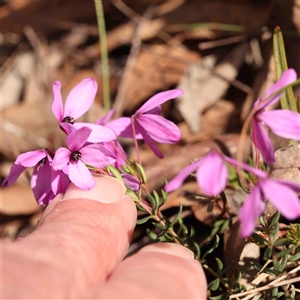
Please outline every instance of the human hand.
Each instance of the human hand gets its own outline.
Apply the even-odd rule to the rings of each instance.
[[[123,260],[128,248],[135,225],[136,219],[136,208],[132,200],[128,195],[124,197],[125,187],[116,179],[106,176],[96,176],[96,185],[91,191],[83,191],[71,184],[64,195],[57,196],[46,209],[35,231],[20,241],[12,243],[3,243],[1,248],[2,266],[2,299],[81,299],[206,299],[206,279],[202,268],[198,261],[194,260],[192,252],[179,245],[168,243],[161,243],[145,247],[137,253]]]

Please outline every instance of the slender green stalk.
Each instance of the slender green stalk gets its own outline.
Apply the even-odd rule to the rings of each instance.
[[[108,111],[110,108],[110,97],[109,68],[108,53],[107,48],[106,31],[104,15],[103,9],[102,0],[94,0],[97,18],[98,27],[99,33],[99,39],[101,55],[102,74],[103,84],[103,103],[105,111]]]

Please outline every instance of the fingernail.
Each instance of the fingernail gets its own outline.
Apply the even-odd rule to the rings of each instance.
[[[163,253],[165,254],[177,256],[188,260],[193,260],[194,258],[194,253],[190,250],[180,245],[172,243],[157,243],[155,244],[149,245],[141,249],[139,252],[150,252]]]
[[[82,198],[97,201],[104,203],[115,203],[120,201],[124,197],[126,189],[123,183],[122,183],[117,179],[109,176],[101,175],[95,175],[94,178],[96,183],[94,187],[88,191],[82,190],[76,186],[72,182],[69,186],[67,190],[64,195],[62,200],[66,200]]]

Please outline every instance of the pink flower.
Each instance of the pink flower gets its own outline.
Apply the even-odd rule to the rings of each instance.
[[[267,177],[266,173],[262,171],[228,157],[215,150],[209,151],[209,153],[199,160],[183,169],[182,171],[165,186],[165,189],[168,193],[177,189],[182,185],[184,181],[192,172],[196,171],[196,178],[199,186],[204,193],[210,196],[214,197],[218,195],[225,189],[227,182],[229,174],[228,169],[225,163],[226,162],[230,164],[241,168],[263,178]]]
[[[114,140],[116,137],[113,131],[100,125],[88,123],[75,123],[75,120],[81,116],[90,109],[94,101],[96,93],[98,88],[97,83],[94,79],[90,78],[86,78],[73,88],[67,97],[64,109],[63,110],[63,105],[61,93],[61,84],[59,81],[55,81],[52,87],[53,95],[52,110],[54,115],[59,122],[61,127],[65,133],[69,134],[77,129],[82,128],[83,126],[91,128],[92,130],[88,141],[94,143]]]
[[[69,184],[69,180],[66,175],[59,171],[54,170],[51,165],[52,163],[52,159],[46,150],[35,150],[37,151],[32,151],[19,155],[16,161],[12,167],[8,176],[3,182],[2,186],[10,186],[14,184],[20,175],[26,168],[30,167],[34,167],[33,173],[31,179],[31,187],[33,191],[35,198],[39,205],[48,205],[58,193],[64,193],[66,189]]]
[[[264,200],[268,199],[286,219],[292,220],[300,217],[300,201],[298,195],[300,191],[300,185],[285,181],[272,179],[263,179],[256,183],[250,194],[241,208],[239,214],[239,218],[241,225],[241,236],[245,238],[250,236],[253,232],[256,226],[256,219],[263,213],[266,204]]]
[[[252,137],[255,147],[260,150],[264,160],[268,163],[271,164],[275,162],[274,149],[271,141],[265,129],[263,124],[270,128],[273,132],[279,136],[289,139],[300,140],[300,114],[296,112],[288,110],[282,110],[266,111],[265,108],[279,101],[282,93],[280,93],[265,101],[258,99],[255,104],[255,107],[257,111],[252,121]],[[266,99],[274,93],[284,87],[293,82],[297,79],[297,74],[293,69],[289,69],[284,72],[278,82],[271,87],[266,93],[262,99]]]
[[[249,195],[245,201],[239,213],[239,218],[241,225],[241,233],[242,237],[247,237],[251,235],[255,228],[256,220],[264,211],[266,203],[265,201],[268,200],[275,206],[282,215],[288,219],[294,219],[300,216],[300,202],[297,193],[300,193],[300,185],[285,181],[269,179],[267,173],[223,155],[215,150],[213,150],[201,159],[185,168],[173,179],[166,185],[165,190],[169,192],[174,190],[180,187],[187,176],[192,172],[196,170],[196,175],[198,184],[205,194],[212,196],[218,195],[225,189],[228,178],[228,169],[224,162],[236,167],[239,167],[255,175],[258,179]]]
[[[136,112],[131,118],[125,117],[109,122],[106,126],[113,129],[118,136],[130,138],[143,139],[145,142],[159,158],[163,158],[163,154],[161,152],[156,146],[153,140],[161,143],[172,144],[178,142],[180,139],[180,130],[175,124],[167,120],[159,115],[160,111],[159,105],[169,100],[178,97],[184,93],[181,89],[172,90],[163,92],[157,94],[151,98],[143,105]],[[133,123],[135,133],[132,132],[132,121]]]
[[[68,166],[68,175],[70,179],[75,185],[84,190],[88,190],[95,186],[95,181],[85,163],[97,168],[102,168],[105,166],[115,162],[115,158],[113,154],[101,145],[97,144],[91,144],[87,143],[89,137],[92,131],[89,127],[83,127],[69,134],[66,139],[66,142],[69,149],[65,148],[59,148],[56,152],[53,161],[53,168],[56,170],[61,170],[65,171]]]

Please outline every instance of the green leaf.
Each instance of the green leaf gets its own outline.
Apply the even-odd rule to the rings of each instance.
[[[156,215],[157,210],[158,210],[159,205],[159,201],[158,203],[157,198],[152,196],[153,195],[148,194],[147,197],[147,198],[151,204],[151,207],[153,215]]]
[[[195,254],[195,258],[198,259],[200,258],[201,252],[200,248],[198,244],[196,242],[192,241],[192,244],[195,249],[194,254]]]
[[[278,259],[279,259],[284,256],[290,253],[296,249],[294,248],[288,248],[288,249],[284,246],[282,251],[277,254],[276,257]]]
[[[263,258],[266,262],[271,256],[272,254],[272,247],[266,247]]]
[[[280,213],[277,211],[272,218],[272,220],[269,226],[271,228],[277,225],[280,217]]]
[[[276,260],[273,260],[273,264],[275,268],[278,273],[282,273],[282,269],[280,264],[278,260],[274,259]]]
[[[230,221],[231,220],[228,219],[224,220],[224,222],[221,227],[219,232],[221,233],[219,234],[223,234],[229,226],[230,225]]]
[[[138,225],[140,225],[146,223],[149,219],[153,219],[152,218],[151,214],[150,216],[145,217],[137,220],[136,223]]]
[[[223,267],[223,263],[222,262],[219,258],[215,258],[216,261],[218,266],[218,270],[217,272],[218,274],[221,270],[222,272]]]
[[[288,260],[294,262],[295,261],[299,261],[300,259],[300,252],[292,256],[290,256]]]
[[[157,234],[156,234],[150,230],[148,229],[146,229],[146,232],[149,237],[153,240],[157,240]]]
[[[211,253],[218,247],[220,238],[219,237],[217,234],[215,237],[215,242],[212,248],[211,248],[203,255],[202,259],[206,259],[204,258]]]
[[[219,288],[220,280],[221,279],[217,278],[211,282],[210,283],[208,286],[208,289],[214,291],[215,291]]]
[[[179,206],[178,208],[179,210],[177,214],[173,220],[172,221],[170,225],[171,227],[176,223],[178,219],[181,215],[183,208],[182,204],[179,202]]]
[[[146,184],[147,180],[146,175],[144,169],[139,163],[135,162],[135,166],[138,174],[140,178],[141,182],[142,183]]]
[[[260,245],[264,246],[268,246],[269,244],[267,240],[255,233],[253,233],[251,237],[255,240],[254,241]]]
[[[124,183],[124,182],[119,171],[117,169],[110,165],[109,165],[105,167],[107,168],[105,169],[109,172],[112,172],[115,177],[123,183]]]
[[[273,40],[273,47],[275,63],[276,74],[277,80],[278,80],[284,71],[288,69],[285,50],[284,42],[283,38],[282,33],[279,27],[277,26],[274,31]],[[288,109],[293,111],[297,111],[297,107],[296,102],[293,91],[292,87],[288,87],[283,93],[281,97],[281,105],[282,109]]]
[[[275,247],[280,246],[286,246],[291,244],[292,242],[292,241],[286,238],[280,238],[282,239],[277,239],[279,240],[275,241],[274,245]]]

